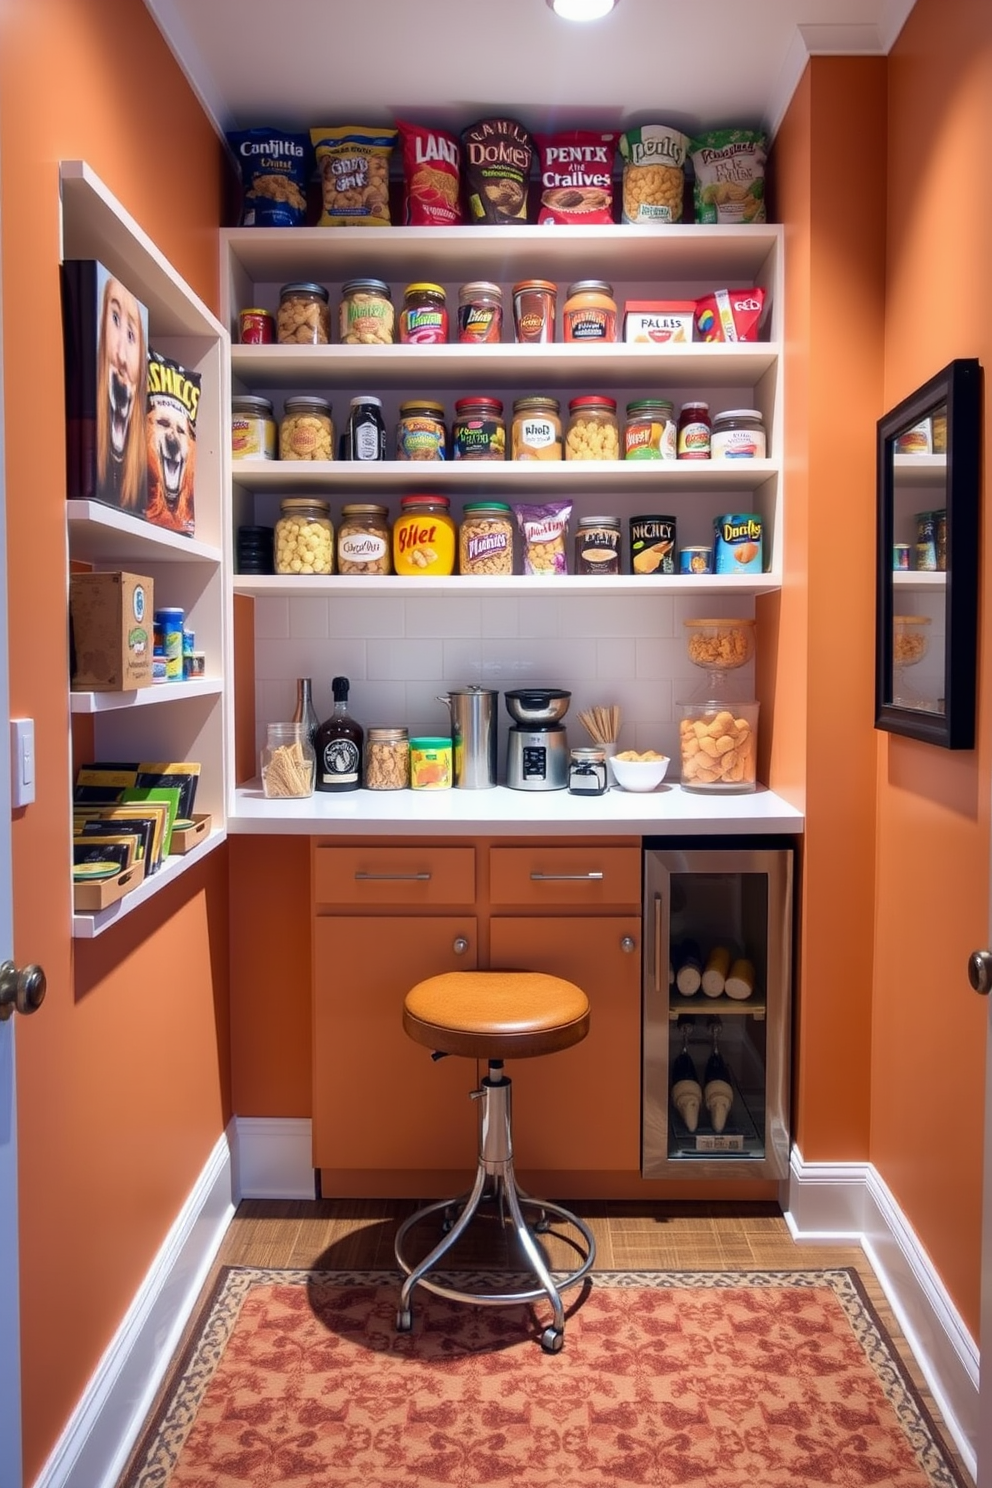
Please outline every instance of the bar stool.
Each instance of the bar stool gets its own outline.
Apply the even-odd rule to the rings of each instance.
[[[558,1204],[530,1199],[518,1186],[514,1175],[511,1122],[511,1081],[503,1074],[503,1058],[531,1058],[565,1049],[585,1039],[589,1026],[589,1001],[582,990],[566,980],[539,972],[495,971],[445,972],[418,983],[406,994],[403,1018],[405,1033],[431,1050],[436,1059],[450,1054],[488,1061],[488,1074],[470,1097],[479,1101],[479,1154],[474,1184],[467,1198],[437,1201],[418,1210],[400,1226],[395,1243],[396,1258],[405,1275],[395,1324],[399,1332],[412,1330],[412,1295],[418,1285],[450,1300],[487,1305],[506,1305],[548,1298],[553,1310],[553,1323],[543,1330],[540,1341],[545,1352],[558,1353],[564,1342],[564,1310],[560,1293],[583,1279],[595,1263],[595,1240],[585,1222]],[[429,1273],[467,1229],[484,1198],[496,1199],[501,1217],[508,1210],[513,1231],[540,1286],[517,1292],[464,1292],[432,1278]],[[578,1229],[586,1251],[580,1266],[555,1282],[533,1236],[549,1229],[548,1212]],[[410,1229],[429,1214],[449,1211],[461,1204],[461,1213],[427,1256],[414,1267],[404,1258],[403,1243]],[[534,1205],[539,1212],[533,1227],[524,1219],[521,1204]]]

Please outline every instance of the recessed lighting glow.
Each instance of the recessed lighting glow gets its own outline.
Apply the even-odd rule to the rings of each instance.
[[[613,9],[618,0],[546,0],[557,15],[567,19],[577,21],[590,21],[601,18]]]

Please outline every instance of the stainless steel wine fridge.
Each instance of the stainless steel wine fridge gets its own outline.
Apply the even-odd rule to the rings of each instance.
[[[703,847],[650,839],[645,844],[644,954],[642,1068],[642,1175],[647,1178],[748,1176],[779,1179],[787,1174],[790,1139],[789,1105],[792,980],[793,846],[785,839],[750,840]]]

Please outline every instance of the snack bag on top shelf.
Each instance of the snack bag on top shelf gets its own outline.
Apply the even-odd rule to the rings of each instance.
[[[391,223],[389,193],[389,159],[397,137],[398,129],[389,127],[342,126],[310,129],[320,175],[323,207],[317,226],[387,226]]]
[[[760,131],[745,129],[720,129],[707,132],[691,140],[689,150],[695,176],[694,189],[695,218],[698,223],[718,223],[732,225],[766,222],[764,195],[764,168],[766,157],[766,136]]]
[[[241,226],[297,227],[306,225],[307,189],[312,167],[312,153],[308,136],[265,127],[228,132],[227,139],[238,165],[242,189]]]
[[[403,219],[406,224],[417,226],[446,226],[461,224],[460,189],[461,154],[459,140],[442,130],[424,128],[404,121],[397,121],[402,146],[404,179]]]

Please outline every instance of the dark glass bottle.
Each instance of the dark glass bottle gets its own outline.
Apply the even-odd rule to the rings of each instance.
[[[312,701],[312,686],[310,678],[299,678],[297,682],[297,699],[292,721],[304,724],[311,744],[316,748],[316,737],[319,727],[319,720]]]
[[[351,399],[349,419],[346,432],[347,438],[346,456],[349,461],[384,461],[386,457],[386,433],[381,401],[377,396],[361,395]]]
[[[714,1132],[722,1133],[732,1106],[734,1095],[730,1072],[718,1048],[719,1025],[715,1022],[712,1026],[712,1050],[705,1068],[703,1083],[703,1098]]]
[[[315,743],[316,763],[315,790],[333,792],[356,790],[361,787],[364,730],[348,713],[349,680],[345,677],[335,677],[332,682],[332,692],[334,703],[332,714],[318,729]]]

